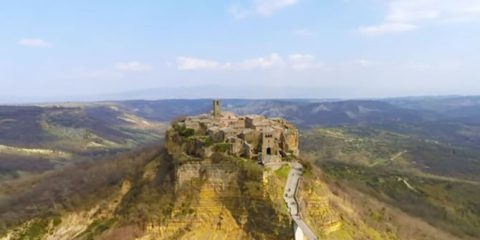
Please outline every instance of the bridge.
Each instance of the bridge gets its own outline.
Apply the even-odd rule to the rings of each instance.
[[[284,201],[286,202],[289,212],[292,217],[293,221],[293,228],[295,236],[295,240],[304,240],[306,236],[307,240],[318,240],[315,234],[308,226],[303,220],[300,214],[299,207],[298,203],[296,199],[296,195],[298,188],[300,178],[303,173],[303,166],[299,163],[292,163],[291,167],[285,187],[284,194]]]

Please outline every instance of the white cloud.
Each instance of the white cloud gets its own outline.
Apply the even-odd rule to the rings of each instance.
[[[290,64],[291,68],[295,69],[296,70],[302,70],[320,68],[324,66],[324,64],[320,62],[318,62],[315,56],[307,54],[293,54],[289,56]]]
[[[153,67],[147,64],[141,63],[137,61],[131,61],[133,62],[122,63],[118,63],[114,65],[115,70],[130,72],[142,72],[149,71],[153,69]]]
[[[360,33],[370,35],[410,31],[414,30],[428,24],[436,23],[436,24],[456,22],[470,22],[480,20],[480,1],[476,0],[392,0],[387,5],[387,13],[384,22],[377,25],[362,27],[359,28]]]
[[[246,18],[250,15],[252,14],[251,10],[243,8],[237,5],[231,5],[229,9],[229,13],[236,19],[242,19]]]
[[[22,46],[29,47],[43,48],[50,47],[51,45],[51,44],[44,40],[40,39],[28,38],[30,39],[22,39],[17,42],[17,44]]]
[[[235,18],[240,19],[248,17],[253,15],[266,16],[270,16],[279,11],[287,7],[294,5],[300,1],[298,0],[254,0],[250,7],[247,8],[236,5],[232,5],[229,9],[229,11]]]
[[[245,70],[260,69],[269,69],[277,67],[281,67],[285,65],[283,58],[279,55],[275,53],[272,53],[271,55],[264,57],[254,58],[245,60],[238,65],[238,68]]]
[[[255,0],[255,10],[258,14],[262,15],[267,16],[271,15],[280,10],[286,7],[296,4],[299,0]]]
[[[177,69],[180,70],[221,70],[230,68],[230,64],[228,63],[222,64],[216,61],[205,59],[196,58],[190,57],[179,56],[176,60],[177,64]]]
[[[417,29],[417,26],[413,24],[401,23],[385,23],[377,26],[361,27],[359,29],[360,33],[367,35],[378,35],[386,33],[403,32],[407,31],[411,31]]]
[[[303,70],[322,67],[324,65],[317,61],[313,55],[305,54],[292,54],[286,60],[280,55],[276,53],[269,54],[271,55],[255,58],[251,58],[236,62],[220,62],[213,60],[180,56],[182,57],[177,57],[177,69],[184,71],[202,70],[231,71],[246,71],[259,70],[282,69],[286,69]]]

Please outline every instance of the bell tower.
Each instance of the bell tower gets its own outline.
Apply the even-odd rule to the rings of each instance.
[[[213,101],[213,109],[212,113],[213,117],[217,118],[221,116],[220,100],[216,99],[214,100]]]

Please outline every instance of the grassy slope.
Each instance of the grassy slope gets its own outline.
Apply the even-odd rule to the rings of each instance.
[[[122,198],[130,189],[131,184],[125,184],[141,176],[144,167],[150,162],[162,156],[161,146],[153,146],[129,153],[120,154],[101,160],[78,163],[59,170],[19,181],[2,184],[0,190],[0,236],[5,236],[8,232],[13,233],[8,239],[39,239],[46,234],[55,234],[55,226],[66,227],[77,226],[86,231],[86,235],[92,234],[88,232],[104,231],[107,223],[109,224],[116,220],[113,213]],[[117,198],[119,190],[122,194]]]
[[[146,144],[157,141],[163,137],[165,125],[158,122],[145,120],[122,111],[114,106],[106,105],[89,105],[80,107],[14,107],[0,106],[0,181],[22,178],[29,175],[41,173],[56,168],[64,166],[69,163],[89,159],[107,156],[119,152],[127,151]]]
[[[462,238],[473,239],[480,236],[480,185],[478,181],[478,154],[470,150],[454,148],[437,143],[427,142],[394,133],[371,129],[353,128],[331,128],[329,129],[314,129],[304,133],[302,137],[303,150],[315,159],[317,165],[321,167],[328,181],[337,186],[346,186],[374,197],[380,201],[400,209],[413,216],[419,217],[439,229],[444,229]]]

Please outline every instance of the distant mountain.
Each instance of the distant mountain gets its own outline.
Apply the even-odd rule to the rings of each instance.
[[[247,105],[238,109],[231,109],[234,111],[239,111],[243,113],[249,112],[274,117],[283,117],[296,123],[302,126],[323,125],[340,125],[387,122],[411,122],[423,120],[423,114],[420,112],[399,108],[384,102],[379,101],[361,100],[351,101],[325,102],[311,103],[309,102],[297,103],[281,101],[270,101],[258,102]]]
[[[415,136],[420,138],[441,141],[449,144],[473,147],[480,147],[480,107],[477,103],[479,98],[475,97],[445,97],[443,98],[426,98],[425,102],[420,98],[415,98],[376,100],[353,100],[345,101],[323,100],[289,99],[276,100],[272,99],[257,100],[241,99],[230,99],[222,100],[222,108],[226,111],[230,111],[242,114],[259,114],[271,117],[282,117],[294,123],[302,128],[309,128],[315,126],[362,126],[378,128]],[[211,99],[200,99],[198,100],[167,100],[145,101],[129,101],[111,102],[107,104],[116,105],[122,111],[154,121],[169,121],[176,117],[211,112]]]
[[[322,100],[242,100],[228,99],[222,101],[222,106],[225,111],[230,111],[242,114],[258,114],[270,117],[282,117],[302,126],[321,125],[331,125],[354,124],[387,122],[411,122],[420,121],[430,115],[422,111],[418,111],[397,107],[386,102],[369,100],[336,101]],[[211,108],[211,100],[169,100],[147,101],[130,101],[116,102],[127,111],[141,116],[150,119],[166,121],[178,116],[193,115],[195,114],[209,112]]]
[[[441,96],[439,97],[427,97],[405,98],[386,99],[382,101],[384,101],[399,107],[418,110],[425,110],[444,114],[451,117],[458,117],[458,115],[455,115],[461,113],[461,115],[466,116],[473,114],[478,114],[480,109],[480,96]]]
[[[211,100],[161,100],[155,101],[135,100],[127,101],[113,102],[110,104],[115,104],[125,111],[148,119],[162,121],[170,121],[177,117],[190,115],[194,115],[211,111]]]

